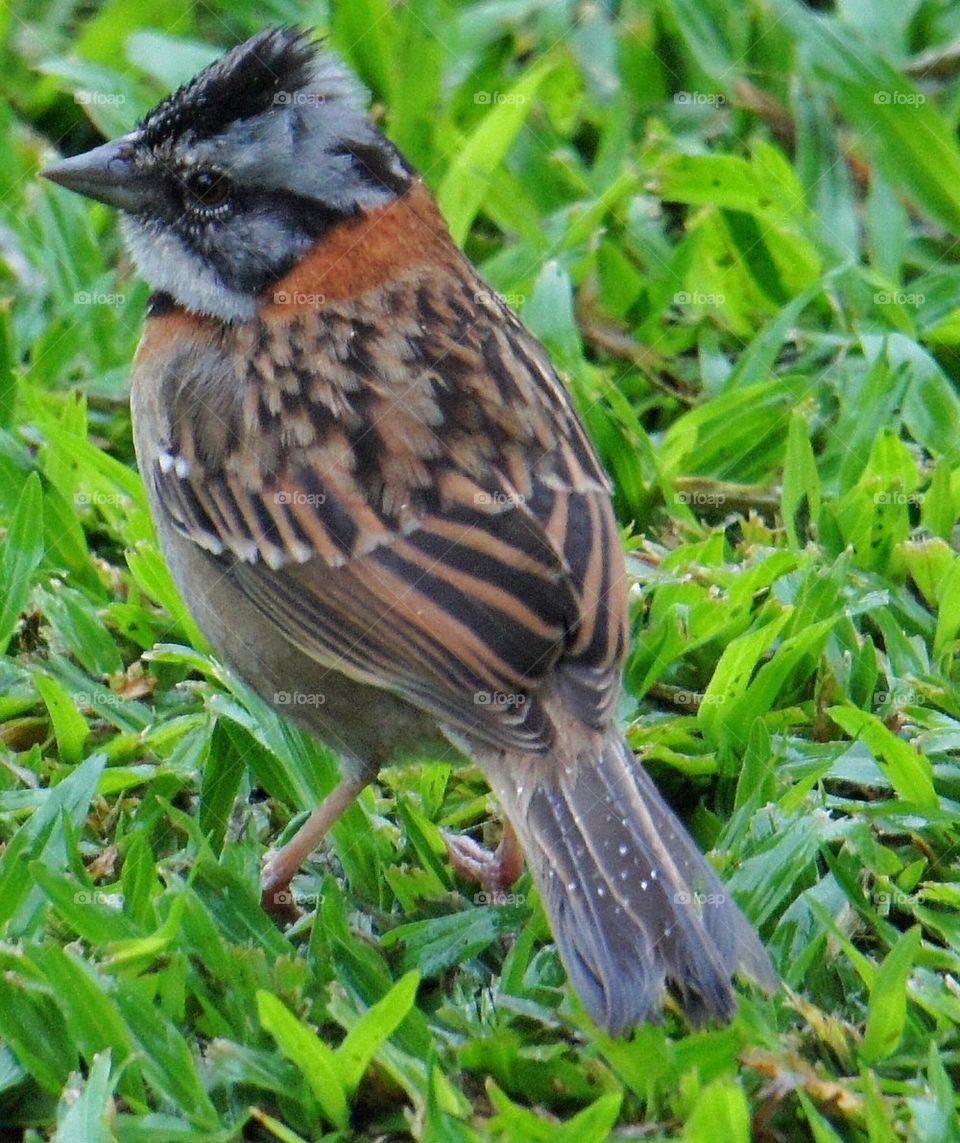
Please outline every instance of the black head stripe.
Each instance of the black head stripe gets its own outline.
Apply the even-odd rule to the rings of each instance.
[[[180,137],[187,131],[196,139],[216,136],[233,123],[265,113],[280,99],[287,98],[308,84],[317,46],[308,32],[294,26],[270,29],[250,39],[207,67],[195,77],[157,105],[140,124],[143,140],[149,146]]]
[[[154,291],[149,297],[147,309],[147,316],[151,318],[160,317],[172,311],[176,308],[177,304],[174,298],[168,293],[164,291]]]
[[[415,173],[412,168],[389,144],[380,143],[364,143],[353,141],[345,141],[339,148],[341,153],[353,155],[355,172],[369,185],[401,196],[409,188]]]

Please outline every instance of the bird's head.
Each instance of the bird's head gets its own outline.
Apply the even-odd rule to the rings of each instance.
[[[302,29],[284,27],[267,30],[239,45],[158,104],[131,133],[47,168],[42,173],[58,184],[121,209],[125,236],[139,272],[155,290],[164,292],[188,310],[235,322],[254,316],[264,291],[281,278],[324,231],[365,211],[379,208],[409,189],[415,174],[397,150],[369,121],[364,91],[343,64]]]

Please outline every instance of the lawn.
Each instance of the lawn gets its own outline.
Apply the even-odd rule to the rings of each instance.
[[[641,0],[576,5],[565,0],[352,0],[348,3],[24,0],[0,11],[0,969],[0,1138],[80,1143],[248,1140],[619,1141],[959,1141],[960,1017],[960,247],[960,7],[929,0],[804,5],[791,0]],[[598,1032],[569,990],[528,877],[494,903],[450,871],[440,831],[453,828],[496,841],[497,813],[478,770],[431,759],[382,773],[294,882],[305,915],[282,930],[258,908],[260,860],[337,781],[334,755],[290,726],[208,653],[160,557],[134,462],[126,388],[148,290],[133,274],[111,211],[38,181],[39,165],[127,130],[161,96],[222,51],[269,22],[315,24],[372,90],[376,116],[437,194],[456,240],[552,352],[610,473],[633,578],[633,638],[620,714],[632,745],[757,926],[784,982],[773,998],[745,986],[733,1023],[692,1032],[674,1009],[624,1040]]]

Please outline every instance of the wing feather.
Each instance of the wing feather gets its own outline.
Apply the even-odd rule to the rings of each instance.
[[[543,350],[507,308],[491,301],[466,262],[456,262],[447,275],[418,275],[359,299],[217,333],[208,347],[169,361],[160,382],[169,431],[159,461],[148,475],[151,493],[177,528],[222,561],[225,571],[260,610],[321,667],[390,689],[429,711],[445,726],[502,749],[546,750],[555,734],[542,697],[559,684],[584,720],[598,725],[608,718],[616,698],[624,641],[624,566],[603,471]],[[244,343],[225,347],[245,362],[242,375],[226,378],[211,366],[231,336]],[[417,306],[424,318],[384,328],[375,315],[404,313]]]

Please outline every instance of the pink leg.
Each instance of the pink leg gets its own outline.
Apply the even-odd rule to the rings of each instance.
[[[275,916],[293,919],[299,914],[289,890],[290,882],[301,866],[337,820],[354,801],[367,783],[365,779],[343,779],[314,811],[289,842],[280,849],[268,855],[263,868],[261,880],[262,893],[261,904],[265,911]]]

